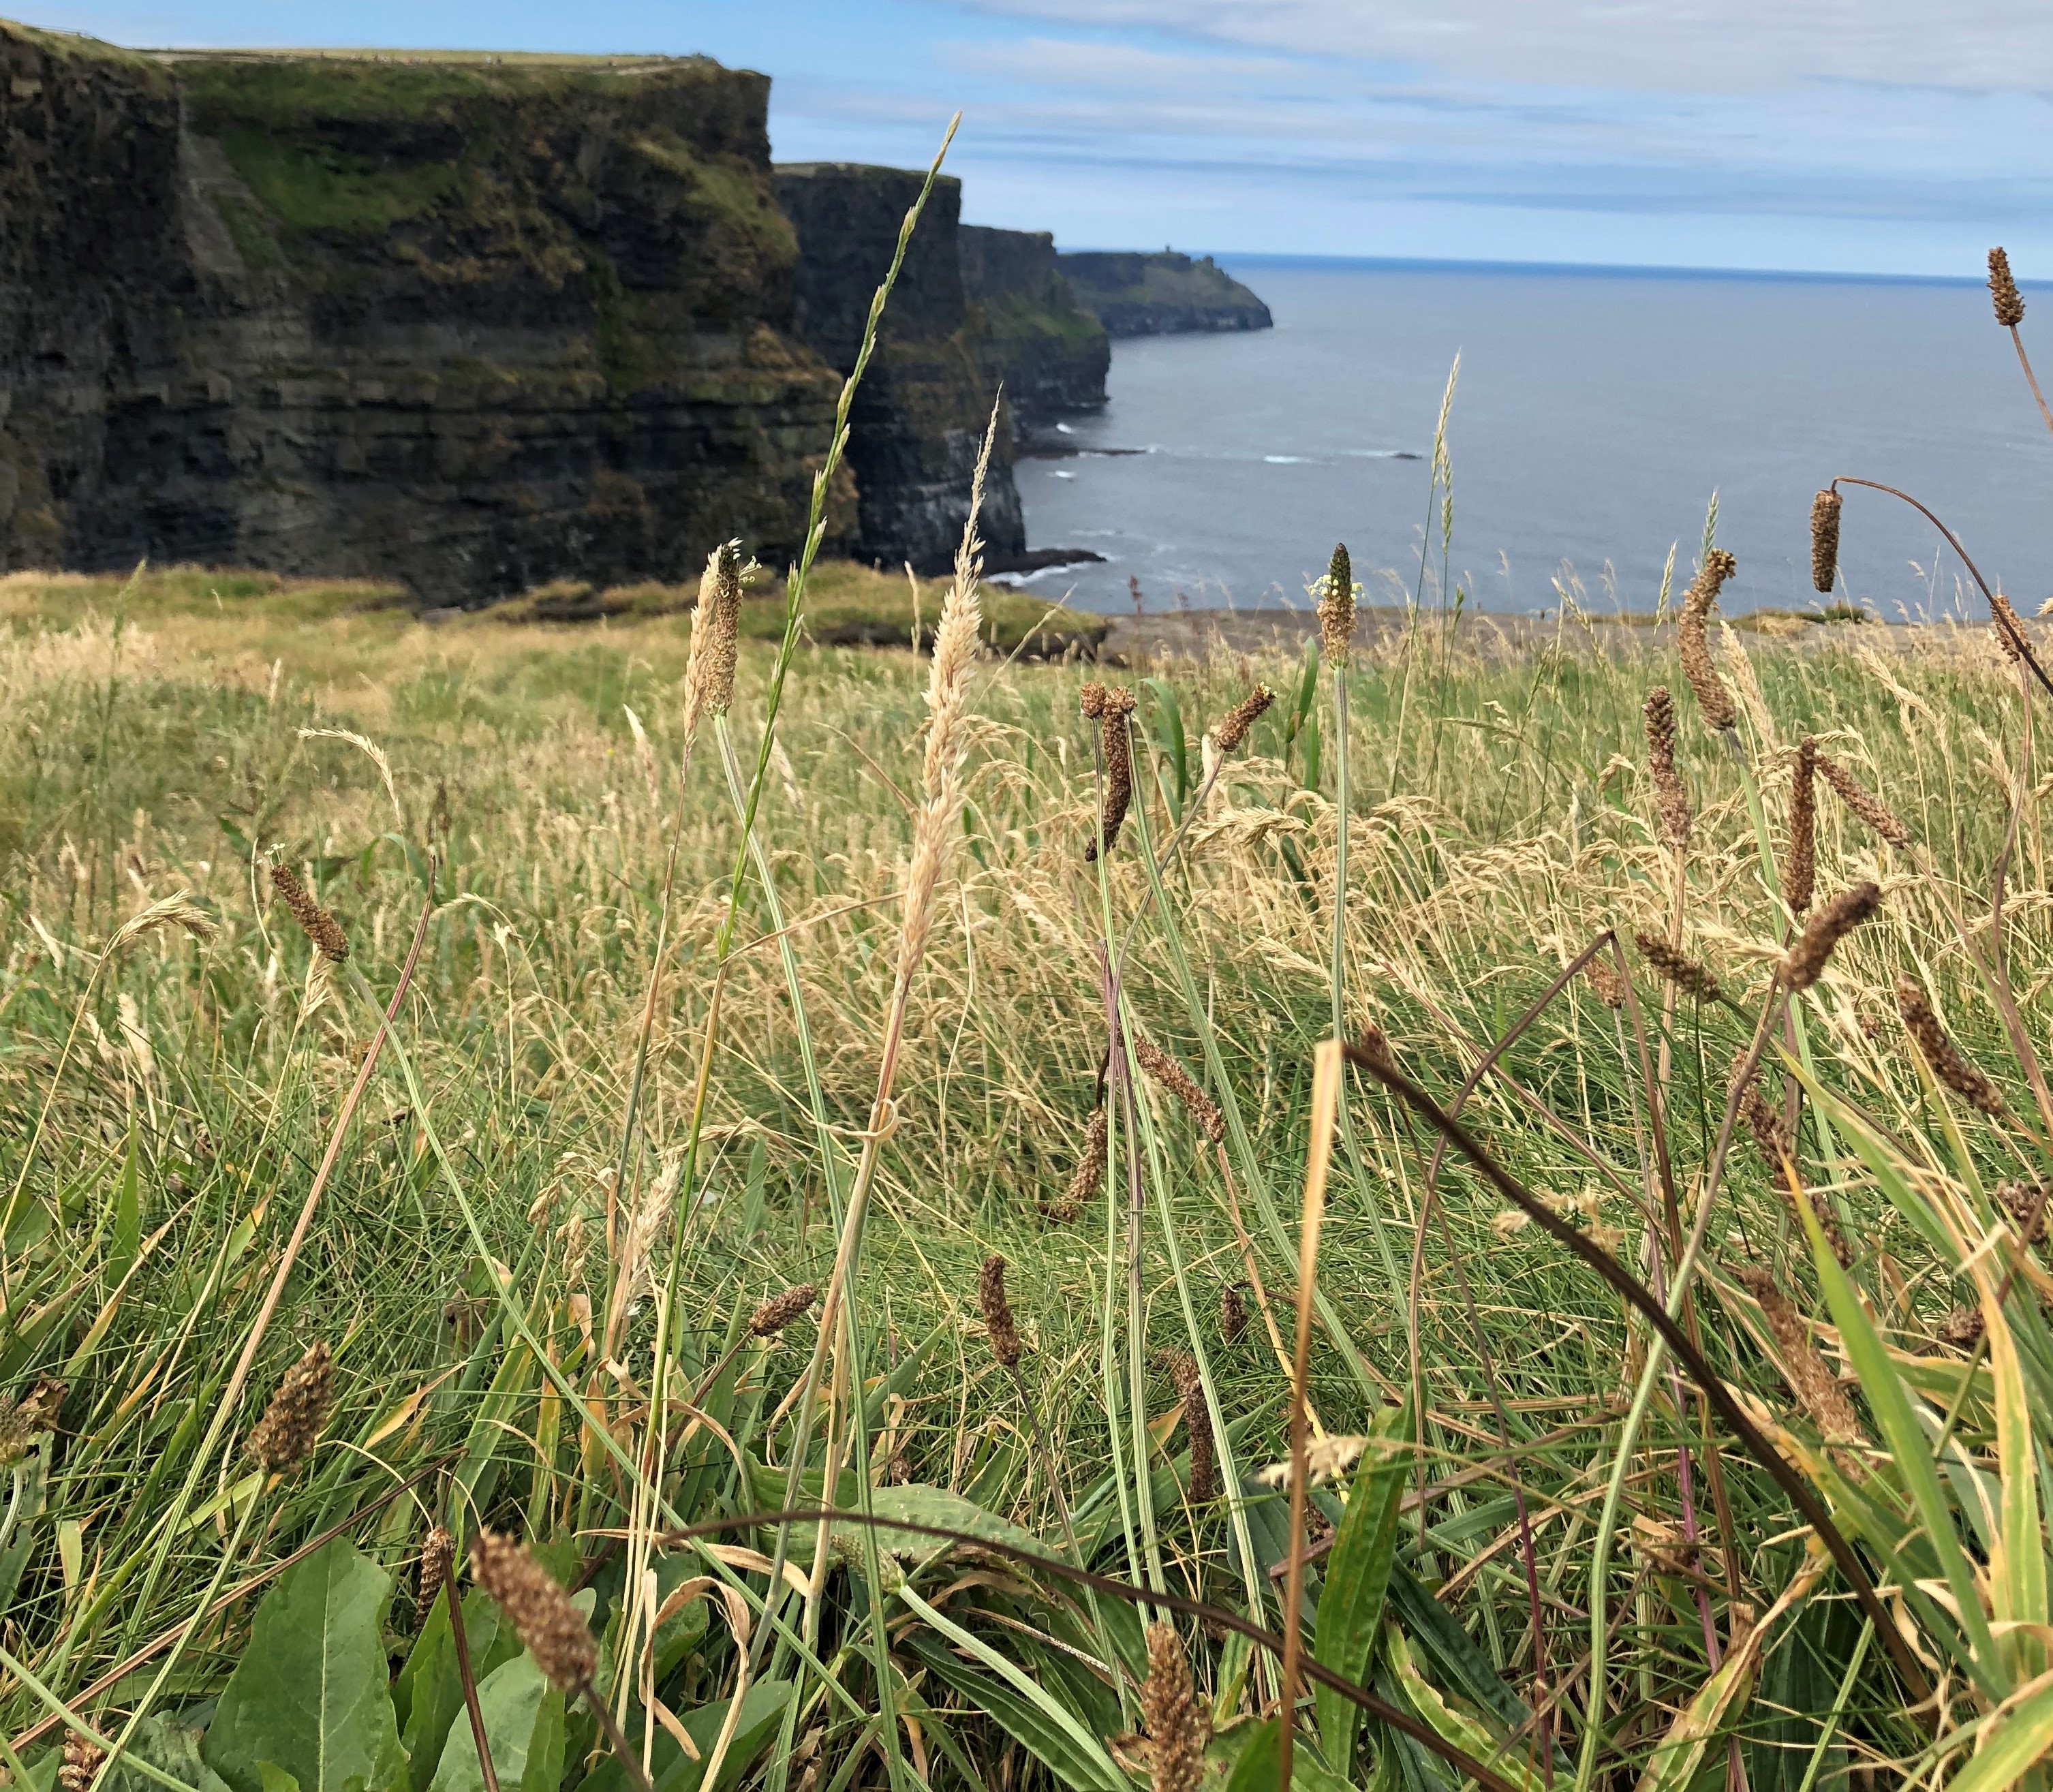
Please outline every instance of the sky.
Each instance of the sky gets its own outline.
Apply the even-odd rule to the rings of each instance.
[[[135,45],[312,45],[707,54],[771,74],[772,151],[778,158],[924,164],[956,108],[965,115],[948,166],[963,178],[969,222],[1054,231],[1063,247],[1161,247],[1231,253],[1968,276],[2000,241],[2024,273],[2053,265],[2053,13],[2035,0],[634,0],[573,8],[539,0],[0,0],[13,17]]]

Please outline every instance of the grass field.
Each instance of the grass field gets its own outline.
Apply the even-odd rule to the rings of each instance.
[[[1314,659],[1167,662],[1136,686],[1133,812],[1098,865],[1102,731],[1078,708],[1092,668],[981,657],[962,689],[960,816],[933,834],[925,662],[905,651],[799,647],[779,685],[771,645],[745,641],[732,708],[685,743],[688,615],[624,614],[582,632],[485,619],[426,628],[365,593],[187,574],[146,588],[19,578],[0,584],[0,976],[6,1387],[66,1384],[0,1424],[14,1468],[0,1553],[6,1721],[28,1777],[47,1788],[65,1721],[128,1740],[132,1781],[273,1792],[357,1750],[363,1784],[481,1783],[447,1630],[408,1590],[430,1524],[514,1531],[591,1596],[597,1692],[661,1785],[1196,1786],[1274,1784],[1279,1661],[1215,1620],[1176,1619],[1200,1704],[1179,1723],[1173,1664],[1130,1594],[1066,1582],[1023,1550],[1283,1631],[1293,1555],[1305,1580],[1305,1653],[1383,1702],[1307,1692],[1293,1729],[1297,1784],[1685,1786],[1702,1778],[1800,1792],[1855,1774],[1965,1782],[2045,1746],[2043,1441],[2053,1366],[2029,1214],[2049,1123],[2002,1023],[2008,1000],[2040,1049],[2052,958],[2038,768],[2016,673],[1984,635],[1713,644],[1738,726],[1706,727],[1662,637],[1596,653],[1572,624],[1526,653],[1475,654],[1431,620],[1334,676]],[[1315,1261],[1300,1253],[1319,1043],[1368,1029],[1554,1217],[1662,1296],[1882,1588],[1896,1634],[1881,1637],[1794,1503],[1605,1280],[1363,1068],[1345,1072]],[[502,1785],[627,1782],[585,1703],[546,1694],[482,1592],[469,1596],[469,1651]],[[1902,819],[1901,850],[1817,786],[1817,904],[1872,879],[1882,903],[1800,994],[1779,983],[1796,748],[1807,735]],[[402,1671],[391,1700],[249,1743],[259,1671],[313,1639]],[[270,1390],[316,1341],[333,1352],[333,1404],[307,1461],[269,1476],[241,1449]],[[1108,959],[1129,1046],[1150,1042],[1203,1088],[1196,1104],[1122,1053],[1110,1083],[1110,1167],[1073,1192],[1106,1056]],[[1287,1461],[1300,1287],[1307,1295],[1311,1453],[1339,1461],[1293,1534]],[[1641,712],[1653,686],[1676,692],[1689,842],[1664,841]],[[818,1501],[832,1449],[834,1504],[970,1535],[764,1523],[673,1545],[665,1531]],[[1892,986],[1911,977],[1993,1091],[1980,1111],[1921,1054]],[[1760,1031],[1786,1164],[1729,1122],[1728,1076]],[[771,1338],[748,1331],[759,1301],[797,1283],[826,1289],[847,1242],[846,1319],[821,1348],[819,1305]],[[921,845],[935,880],[886,1104],[878,1101]],[[274,895],[273,863],[296,871],[347,935],[346,961],[323,959]],[[1259,680],[1278,696],[1207,789],[1203,735]],[[1643,929],[1715,971],[1717,999],[1685,996],[1631,943]],[[996,1359],[979,1272],[998,1253],[1023,1355]],[[1561,971],[1615,928],[1634,998]],[[335,1155],[273,1315],[260,1317],[332,1142]],[[256,1615],[272,1570],[335,1526],[330,1546]],[[1794,1187],[1844,1235],[1848,1268],[1804,1230]],[[777,1557],[811,1588],[764,1608]]]

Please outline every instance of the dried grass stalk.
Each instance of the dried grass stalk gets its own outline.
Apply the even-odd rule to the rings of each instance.
[[[1650,773],[1655,789],[1662,840],[1668,845],[1679,849],[1687,845],[1693,820],[1688,796],[1677,768],[1674,756],[1676,725],[1672,698],[1666,688],[1657,687],[1644,700],[1643,714]]]
[[[1690,958],[1660,936],[1643,929],[1634,933],[1635,944],[1647,963],[1673,985],[1700,1002],[1717,1001],[1721,991],[1717,979],[1708,968]]]
[[[320,904],[290,865],[281,861],[269,868],[273,889],[322,959],[337,966],[346,961],[350,948],[347,934],[333,913]]]
[[[332,1401],[332,1364],[326,1343],[317,1340],[285,1374],[245,1444],[246,1452],[266,1472],[290,1472],[311,1453]]]
[[[1808,735],[1799,743],[1788,812],[1789,843],[1784,873],[1784,896],[1793,914],[1801,916],[1809,908],[1816,892],[1816,778],[1817,753],[1815,740]]]
[[[2010,266],[2006,250],[2000,246],[1990,249],[1988,257],[1988,286],[1992,295],[1995,320],[2001,327],[2014,328],[2022,322],[2025,306]]]
[[[1898,1010],[1906,1027],[1934,1077],[1944,1086],[1991,1118],[2000,1117],[2005,1112],[2004,1101],[1992,1080],[1959,1049],[1945,1030],[1920,986],[1908,976],[1900,976],[1894,985]]]
[[[1912,841],[1908,829],[1874,796],[1866,790],[1851,774],[1831,757],[1819,751],[1814,756],[1816,770],[1832,787],[1843,802],[1881,838],[1899,850],[1909,850]]]
[[[1874,882],[1863,882],[1836,895],[1809,920],[1803,933],[1786,953],[1781,970],[1784,983],[1793,993],[1812,987],[1819,980],[1835,946],[1855,927],[1870,919],[1879,908],[1882,892]]]
[[[587,1625],[559,1583],[514,1539],[482,1530],[471,1547],[471,1567],[474,1579],[497,1603],[547,1679],[566,1692],[577,1692],[589,1684],[598,1664],[598,1653]]]
[[[1835,586],[1843,504],[1842,496],[1835,489],[1826,488],[1816,493],[1810,516],[1812,571],[1814,589],[1822,594],[1830,594]]]
[[[1145,1633],[1148,1670],[1140,1693],[1142,1721],[1148,1739],[1153,1792],[1199,1792],[1204,1776],[1204,1755],[1212,1732],[1208,1716],[1195,1696],[1182,1642],[1172,1624],[1157,1621]]]
[[[116,955],[135,941],[160,931],[177,927],[194,939],[206,940],[217,931],[217,922],[194,901],[189,889],[182,888],[167,896],[152,900],[116,930],[108,947],[108,956]]]
[[[1685,594],[1678,622],[1678,644],[1682,667],[1707,724],[1715,729],[1728,731],[1735,728],[1738,715],[1733,697],[1712,661],[1706,636],[1709,614],[1723,586],[1736,572],[1736,562],[1729,551],[1712,548]]]
[[[1199,1133],[1210,1143],[1218,1144],[1224,1137],[1225,1126],[1220,1111],[1180,1066],[1148,1037],[1136,1032],[1132,1038],[1135,1057],[1144,1072],[1181,1104]]]
[[[1007,1261],[1002,1254],[993,1253],[985,1259],[979,1278],[979,1302],[992,1352],[1001,1365],[1009,1370],[1017,1367],[1024,1350],[1003,1284]]]

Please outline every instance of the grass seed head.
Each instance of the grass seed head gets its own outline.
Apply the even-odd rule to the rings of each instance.
[[[449,1530],[438,1523],[431,1528],[423,1542],[420,1555],[416,1595],[416,1611],[427,1612],[448,1579],[454,1555],[454,1539]]]
[[[567,1692],[587,1686],[596,1669],[599,1656],[587,1625],[559,1582],[516,1540],[482,1530],[471,1547],[471,1567],[474,1579],[497,1603],[547,1679]]]
[[[1898,1012],[1922,1057],[1939,1083],[1991,1118],[2000,1117],[2005,1111],[2005,1104],[1992,1080],[1961,1052],[1946,1032],[1919,984],[1908,976],[1898,976],[1895,986]]]
[[[2010,266],[2006,250],[2000,246],[1990,249],[1988,257],[1988,286],[1992,295],[1995,319],[2000,327],[2014,327],[2023,320],[2024,304]]]
[[[1099,834],[1085,849],[1085,862],[1095,861],[1101,849],[1109,853],[1117,841],[1129,806],[1132,792],[1132,763],[1128,718],[1136,707],[1133,693],[1127,688],[1097,687],[1101,693],[1099,713],[1105,774],[1104,808]]]
[[[1737,710],[1730,692],[1715,667],[1710,652],[1706,633],[1709,614],[1723,586],[1736,572],[1736,562],[1729,551],[1713,548],[1685,594],[1678,622],[1678,645],[1682,670],[1695,696],[1706,724],[1715,729],[1725,731],[1737,727]]]
[[[2006,659],[2014,665],[2022,665],[2024,657],[2021,645],[2027,638],[2022,622],[2008,597],[1999,590],[1989,596],[1992,631],[1998,645]]]
[[[1236,1343],[1245,1333],[1248,1322],[1246,1307],[1238,1284],[1228,1284],[1221,1288],[1219,1302],[1219,1332],[1223,1343],[1230,1345]]]
[[[106,1751],[88,1738],[74,1731],[68,1731],[65,1738],[61,1761],[57,1777],[63,1792],[88,1792],[105,1758]]]
[[[2041,1243],[2047,1238],[2048,1218],[2047,1192],[2043,1186],[2016,1180],[2008,1180],[1997,1183],[1995,1192],[1998,1201],[2016,1221],[2020,1235],[2028,1245]]]
[[[1816,892],[1816,778],[1817,753],[1814,739],[1806,735],[1798,747],[1788,812],[1789,842],[1784,871],[1784,895],[1792,912],[1800,916],[1808,910]]]
[[[1062,1224],[1074,1221],[1103,1184],[1109,1155],[1109,1116],[1102,1104],[1093,1111],[1086,1126],[1083,1150],[1076,1168],[1061,1198],[1040,1204],[1039,1210],[1049,1219]]]
[[[312,1449],[332,1402],[332,1363],[327,1344],[318,1339],[285,1375],[245,1444],[246,1453],[267,1472],[285,1473],[299,1466]]]
[[[1692,820],[1689,799],[1676,766],[1674,751],[1676,726],[1672,697],[1665,688],[1658,687],[1649,693],[1642,708],[1650,773],[1655,788],[1663,842],[1678,849],[1687,846]]]
[[[1217,1496],[1216,1445],[1203,1385],[1195,1376],[1184,1394],[1184,1414],[1187,1436],[1190,1471],[1187,1496],[1194,1505],[1208,1504]]]
[[[37,1381],[19,1398],[0,1403],[0,1467],[17,1461],[26,1453],[35,1437],[53,1428],[69,1386],[65,1382],[45,1377]]]
[[[748,1330],[756,1338],[771,1338],[811,1309],[817,1298],[817,1289],[814,1284],[807,1283],[793,1286],[775,1296],[765,1298],[758,1306],[750,1320]]]
[[[269,868],[273,889],[320,956],[333,965],[346,961],[350,949],[347,934],[333,913],[320,904],[289,865],[280,861]]]
[[[1211,1735],[1209,1718],[1196,1699],[1182,1642],[1172,1624],[1159,1621],[1149,1626],[1145,1637],[1148,1668],[1140,1693],[1142,1720],[1148,1741],[1153,1792],[1198,1792],[1204,1774],[1204,1754]]]
[[[1634,934],[1635,943],[1645,961],[1674,986],[1702,1002],[1717,1000],[1721,990],[1717,978],[1707,967],[1692,959],[1661,936],[1641,929]]]
[[[1007,1261],[1002,1254],[992,1253],[984,1261],[979,1278],[979,1300],[993,1355],[1007,1369],[1016,1368],[1023,1351],[1003,1284]]]
[[[1399,1070],[1394,1052],[1386,1035],[1378,1023],[1368,1022],[1355,1040],[1355,1049],[1373,1069],[1381,1073],[1395,1074]]]
[[[1899,850],[1907,850],[1912,843],[1908,829],[1882,802],[1833,759],[1820,751],[1815,755],[1816,768],[1847,806],[1881,838]]]
[[[1214,738],[1220,754],[1231,753],[1242,743],[1254,722],[1271,706],[1274,694],[1265,685],[1258,684],[1217,725]]]
[[[1224,1138],[1225,1125],[1219,1110],[1176,1061],[1162,1050],[1152,1040],[1136,1031],[1133,1039],[1134,1054],[1143,1072],[1183,1105],[1197,1130],[1207,1143],[1216,1144]]]
[[[1845,1392],[1812,1345],[1804,1318],[1780,1287],[1771,1272],[1762,1267],[1740,1271],[1738,1276],[1759,1300],[1777,1347],[1780,1368],[1802,1408],[1828,1444],[1857,1444],[1863,1439],[1859,1423]]]
[[[1612,964],[1607,952],[1591,958],[1584,967],[1584,973],[1603,1005],[1615,1011],[1624,1008],[1629,991],[1625,980]]]
[[[1810,919],[1800,938],[1789,947],[1783,963],[1783,979],[1792,993],[1810,988],[1819,980],[1835,946],[1855,927],[1870,919],[1880,907],[1881,889],[1874,882],[1863,882],[1834,896]]]
[[[1320,588],[1321,594],[1317,606],[1323,653],[1329,664],[1344,667],[1348,661],[1356,623],[1356,602],[1350,556],[1344,543],[1336,545]]]
[[[1819,491],[1815,495],[1810,518],[1812,571],[1814,589],[1822,594],[1831,594],[1836,582],[1843,498],[1836,490],[1830,488]]]

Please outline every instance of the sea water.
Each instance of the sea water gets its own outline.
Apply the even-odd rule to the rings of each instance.
[[[1716,538],[1740,563],[1726,607],[1810,608],[1808,516],[1814,490],[1839,473],[1876,479],[1914,492],[1955,531],[1983,572],[2030,614],[2053,588],[2053,444],[1979,283],[1221,258],[1272,307],[1274,331],[1117,342],[1105,410],[1065,420],[1056,457],[1023,459],[1017,470],[1032,546],[1094,549],[1105,563],[1045,571],[1032,588],[1103,612],[1125,608],[1135,579],[1149,609],[1300,605],[1335,540],[1346,540],[1372,602],[1419,591],[1436,602],[1446,511],[1432,490],[1431,449],[1450,365],[1461,366],[1445,437],[1453,492],[1447,572],[1474,607],[1533,613],[1556,605],[1557,581],[1593,607],[1653,610],[1672,544],[1678,596],[1701,551],[1707,509],[1717,494]],[[1842,592],[1893,618],[1956,611],[1961,571],[1931,527],[1894,500],[1853,490],[1846,502]],[[2053,377],[2053,295],[2027,295],[2027,347],[2040,320],[2043,373]]]

